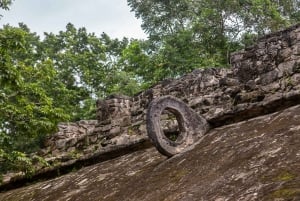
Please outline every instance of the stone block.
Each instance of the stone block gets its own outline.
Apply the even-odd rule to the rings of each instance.
[[[292,48],[292,51],[293,55],[300,55],[300,43],[295,44]]]
[[[283,63],[282,63],[278,65],[278,77],[280,78],[284,76],[288,76],[292,74],[294,72],[296,65],[295,66],[296,62],[294,61],[288,61]]]
[[[92,135],[88,137],[90,143],[95,143],[96,142],[98,138],[97,139],[97,135]]]
[[[108,116],[107,119],[105,119],[101,121],[99,121],[97,125],[104,125],[111,124],[111,120]]]
[[[104,132],[110,130],[112,128],[112,124],[110,124],[103,126],[99,127],[100,129],[100,131]]]
[[[56,149],[52,151],[51,154],[51,155],[55,157],[56,156],[57,156],[62,152],[57,149]]]
[[[282,49],[279,54],[280,56],[282,61],[286,61],[292,59],[290,58],[293,52],[294,51],[290,48],[284,48],[286,49]]]
[[[258,79],[256,84],[259,83],[261,85],[266,85],[271,83],[277,79],[278,79],[279,75],[278,70],[274,70],[263,74],[259,76],[259,81]]]
[[[122,119],[118,117],[118,118],[113,119],[111,122],[111,126],[113,127],[120,126]]]
[[[131,117],[130,116],[127,116],[123,117],[120,121],[120,126],[123,127],[129,126],[131,123]]]
[[[139,132],[143,134],[147,133],[146,125],[144,124],[143,124],[139,126]]]
[[[295,84],[299,84],[300,82],[300,74],[298,73],[296,74],[295,74],[291,77],[291,81],[295,83]]]
[[[57,140],[56,143],[56,148],[62,150],[60,149],[64,149],[68,140],[66,139],[59,139],[61,140]]]
[[[113,128],[109,131],[109,133],[110,135],[115,136],[119,134],[120,134],[121,130],[120,126],[118,126]]]

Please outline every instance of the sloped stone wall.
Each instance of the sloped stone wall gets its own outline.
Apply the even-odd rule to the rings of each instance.
[[[236,122],[278,110],[299,103],[300,97],[300,24],[286,30],[268,35],[258,40],[257,44],[242,51],[233,53],[231,57],[231,68],[218,68],[198,69],[178,79],[165,80],[145,91],[133,97],[119,96],[112,96],[97,102],[97,120],[65,124],[59,127],[60,131],[49,139],[46,143],[46,147],[42,152],[45,157],[55,156],[57,158],[68,155],[70,151],[78,151],[83,155],[107,147],[125,144],[147,138],[145,117],[149,103],[155,98],[165,95],[171,95],[181,99],[198,113],[204,116],[213,127]],[[84,146],[80,145],[84,142]]]

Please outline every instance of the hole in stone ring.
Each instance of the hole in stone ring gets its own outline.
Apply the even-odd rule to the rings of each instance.
[[[168,107],[162,111],[160,118],[160,124],[161,130],[162,130],[165,137],[169,140],[176,143],[181,143],[184,137],[183,134],[185,131],[183,123],[183,119],[182,115],[176,110]]]

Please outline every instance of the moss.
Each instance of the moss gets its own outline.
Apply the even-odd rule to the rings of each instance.
[[[281,187],[283,188],[274,191],[268,196],[270,199],[281,198],[287,199],[292,198],[296,196],[300,196],[300,188],[290,187]],[[287,182],[289,183],[297,178],[297,175],[290,172],[290,171],[283,170],[279,172],[279,173],[272,177],[272,181],[277,182]]]
[[[271,175],[263,176],[262,179],[263,182],[268,182],[272,181],[273,182],[287,182],[293,180],[298,176],[290,172],[285,170],[282,170],[278,172],[274,175],[275,174]]]
[[[171,177],[172,182],[175,183],[179,182],[182,178],[188,174],[188,171],[184,169],[180,170],[174,171]]]
[[[291,87],[295,86],[295,84],[289,75],[286,76],[289,76],[285,78],[285,81],[286,85]]]
[[[139,127],[141,125],[136,125],[132,126],[129,126],[127,130],[128,135],[136,135],[138,133]]]
[[[72,150],[72,151],[68,153],[68,154],[71,159],[76,159],[80,158],[81,154],[76,150]]]
[[[175,115],[174,114],[170,114],[169,116],[168,114],[167,120],[174,120],[172,121],[176,120],[177,122],[177,119]]]
[[[294,179],[295,178],[297,177],[289,172],[285,171],[286,172],[282,172],[273,180],[278,181],[289,181]]]
[[[94,151],[97,151],[99,149],[99,145],[95,145],[94,147]]]
[[[290,188],[286,188],[284,189],[279,189],[275,191],[274,191],[271,193],[270,198],[291,198],[295,196],[300,196],[300,189]]]
[[[135,133],[132,128],[133,127],[128,127],[128,132],[127,130],[128,135],[134,135]]]
[[[180,134],[180,131],[176,131],[178,130],[174,131],[170,131],[172,132],[164,131],[164,135],[170,140],[175,142]]]

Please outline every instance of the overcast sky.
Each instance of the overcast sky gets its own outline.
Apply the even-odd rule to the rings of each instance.
[[[45,32],[50,32],[57,33],[62,30],[65,30],[66,24],[70,22],[75,25],[76,28],[82,27],[86,27],[88,32],[94,32],[99,36],[103,31],[113,38],[120,38],[124,37],[133,38],[147,38],[140,27],[141,21],[135,18],[134,13],[130,12],[130,8],[127,4],[127,0],[15,0],[10,8],[8,12],[4,11],[0,11],[3,16],[0,20],[0,25],[6,24],[8,23],[15,26],[20,22],[25,23],[33,32],[37,32],[40,36]]]

